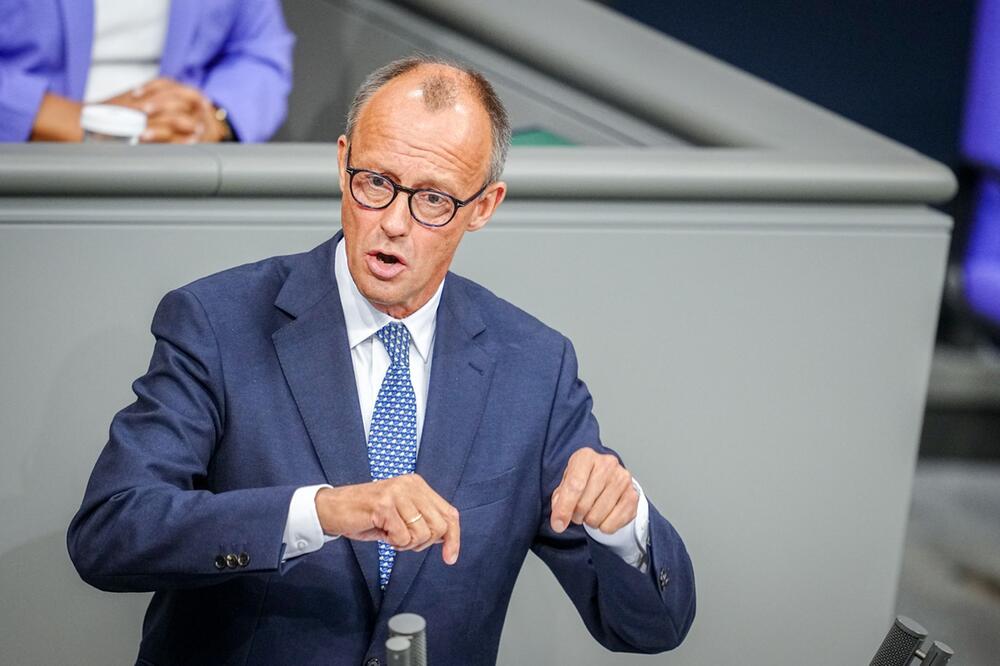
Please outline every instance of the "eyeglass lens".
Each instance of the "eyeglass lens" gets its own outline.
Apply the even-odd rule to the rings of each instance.
[[[411,212],[418,221],[428,225],[440,225],[450,220],[455,210],[455,202],[445,195],[429,190],[418,190],[411,196],[409,204]],[[389,205],[395,194],[395,188],[390,180],[376,173],[365,171],[358,171],[352,179],[351,186],[353,195],[362,205],[373,208],[381,208]]]

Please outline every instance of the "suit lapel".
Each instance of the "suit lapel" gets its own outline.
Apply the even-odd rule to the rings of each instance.
[[[60,0],[61,12],[63,23],[63,34],[66,40],[65,62],[66,72],[66,93],[70,98],[82,100],[85,91],[92,50],[94,27],[94,7],[93,0]]]
[[[478,430],[493,375],[494,359],[474,338],[486,328],[475,306],[468,298],[461,283],[450,275],[446,282],[438,312],[430,382],[416,470],[438,494],[448,501],[452,501]],[[440,558],[440,548],[431,548],[420,553],[410,552],[398,553],[377,622],[383,622],[396,613],[429,552]]]
[[[170,7],[169,20],[165,43],[160,65],[160,75],[173,78],[177,78],[183,71],[184,59],[189,50],[195,30],[198,24],[200,9],[200,3],[195,0],[172,0]]]
[[[296,318],[274,333],[272,338],[284,374],[327,479],[334,487],[371,481],[366,445],[347,333],[338,291],[333,275],[333,250],[340,239],[339,235],[310,254],[308,262],[290,274],[276,301],[278,307]],[[351,546],[365,577],[375,608],[379,606],[381,595],[378,585],[378,557],[376,543],[350,540]]]

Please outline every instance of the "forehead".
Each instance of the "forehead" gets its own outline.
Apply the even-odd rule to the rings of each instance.
[[[464,188],[474,183],[477,189],[487,172],[491,148],[491,130],[487,114],[466,83],[452,71],[445,71],[443,76],[434,76],[441,73],[419,68],[390,82],[377,91],[361,110],[352,140],[352,159],[357,165],[380,169],[407,181],[409,185],[435,184]]]

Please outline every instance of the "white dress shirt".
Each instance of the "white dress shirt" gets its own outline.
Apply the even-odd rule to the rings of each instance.
[[[348,269],[345,245],[342,238],[336,249],[335,274],[344,315],[366,439],[369,433],[374,405],[384,377],[390,365],[388,353],[374,334],[391,321],[403,322],[410,334],[410,373],[416,400],[416,419],[418,456],[431,369],[437,312],[443,288],[443,282],[429,301],[418,310],[402,320],[396,320],[375,308],[359,291]],[[322,488],[331,486],[322,484],[296,489],[291,501],[283,539],[285,545],[284,560],[316,551],[327,542],[336,538],[323,533],[315,507],[315,495]],[[645,554],[648,530],[648,502],[640,486],[632,479],[640,496],[637,517],[610,536],[585,525],[586,532],[596,541],[605,545],[633,566],[646,570]]]
[[[157,77],[165,44],[169,18],[170,0],[94,0],[94,28],[90,66],[83,99],[88,103],[100,101],[126,91]]]

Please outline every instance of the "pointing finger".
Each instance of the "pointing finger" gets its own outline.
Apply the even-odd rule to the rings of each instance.
[[[449,505],[447,511],[444,512],[444,516],[447,523],[447,527],[443,537],[443,542],[442,555],[445,562],[450,565],[455,564],[458,560],[460,548],[460,518],[458,510]]]

